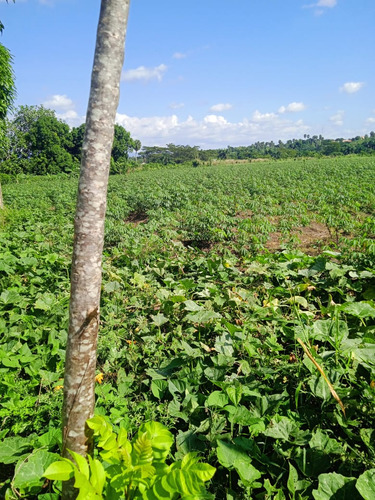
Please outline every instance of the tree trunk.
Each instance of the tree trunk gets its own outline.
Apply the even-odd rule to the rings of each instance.
[[[115,117],[119,99],[119,86],[124,57],[124,45],[130,0],[102,0],[98,28],[84,140],[83,145],[75,224],[73,256],[72,263],[69,329],[67,346],[64,385],[64,399],[62,420],[63,430],[63,456],[69,456],[67,450],[72,450],[82,455],[90,452],[91,446],[90,437],[85,425],[86,420],[92,417],[95,403],[95,381],[97,336],[99,321],[99,309],[102,273],[102,257],[107,190]],[[69,483],[65,483],[63,494],[64,499],[74,498],[77,491]]]

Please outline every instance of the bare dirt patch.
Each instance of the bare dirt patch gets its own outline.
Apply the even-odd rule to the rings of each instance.
[[[141,211],[139,212],[131,212],[125,220],[126,223],[131,223],[136,225],[141,224],[146,224],[149,220],[149,218],[146,212]]]
[[[300,227],[291,231],[290,236],[294,236],[298,238],[299,242],[296,246],[305,253],[312,255],[317,255],[322,247],[332,241],[332,237],[327,227],[323,224],[318,222],[312,221],[309,225]],[[281,244],[283,237],[282,233],[278,232],[270,233],[269,238],[265,246],[268,250],[275,251],[280,250]]]

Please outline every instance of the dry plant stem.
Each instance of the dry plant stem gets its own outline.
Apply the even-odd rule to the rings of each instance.
[[[346,416],[345,412],[345,408],[341,400],[334,389],[332,384],[330,382],[323,369],[317,362],[312,355],[305,344],[304,343],[300,338],[297,338],[298,343],[299,342],[308,358],[311,360],[318,370],[327,384],[329,388],[332,395],[338,403],[344,415],[345,416]]]
[[[119,86],[124,57],[124,47],[129,6],[130,0],[102,0],[99,20],[86,123],[86,129],[82,151],[82,156],[75,223],[74,244],[71,277],[70,313],[64,384],[63,425],[63,455],[68,456],[67,448],[84,456],[89,450],[90,444],[84,422],[93,415],[95,398],[94,389],[95,379],[97,335],[99,323],[99,307],[102,273],[102,257],[107,188],[115,118],[119,97]],[[65,491],[62,498],[74,498],[74,492]]]

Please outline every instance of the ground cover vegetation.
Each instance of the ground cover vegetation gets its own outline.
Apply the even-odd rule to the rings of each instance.
[[[128,498],[185,498],[181,483],[194,485],[195,498],[238,499],[373,499],[375,491],[375,217],[374,157],[349,156],[333,158],[174,168],[138,171],[110,177],[107,212],[96,392],[96,415],[91,425],[98,437],[95,455],[89,465],[70,473],[89,481],[98,498],[121,485]],[[74,175],[21,178],[3,185],[5,209],[0,213],[0,498],[58,499],[64,474],[50,466],[59,458],[63,372],[67,332],[72,240],[77,181]],[[158,422],[158,430],[163,436],[147,455],[156,473],[154,486],[129,486],[129,470],[151,475],[151,468],[138,462],[140,427],[147,422]],[[121,451],[125,469],[114,475],[113,458],[122,443],[131,455]],[[165,460],[169,463],[169,481],[158,476]],[[113,436],[112,447],[103,449],[104,435]],[[106,485],[101,471],[106,469],[113,479]],[[164,443],[170,454],[156,455]]]

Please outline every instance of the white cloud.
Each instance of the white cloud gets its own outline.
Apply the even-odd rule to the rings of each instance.
[[[56,95],[52,95],[49,99],[44,102],[43,103],[44,106],[55,109],[68,109],[75,106],[73,102],[69,97],[64,94],[65,95],[54,94]]]
[[[305,8],[314,8],[315,10],[314,12],[316,16],[320,16],[324,13],[324,9],[327,8],[332,8],[336,6],[338,2],[337,0],[317,0],[319,1],[312,4],[308,4],[303,6]]]
[[[334,125],[338,126],[342,126],[344,122],[344,111],[340,110],[338,112],[330,117],[330,121],[334,123]]]
[[[212,115],[207,115],[203,118],[203,122],[206,124],[212,124],[219,125],[221,126],[226,125],[229,123],[223,116],[211,114]]]
[[[300,112],[306,109],[306,107],[304,103],[302,102],[293,102],[291,103],[290,103],[286,106],[281,106],[278,111],[278,112],[282,114],[288,112]]]
[[[375,123],[375,118],[373,117],[369,117],[366,121],[367,123],[371,123],[369,124]]]
[[[180,102],[181,103],[172,102],[171,104],[170,102],[169,108],[174,109],[180,109],[184,107],[185,105],[184,103]]]
[[[340,86],[340,91],[343,92],[350,94],[358,92],[364,85],[364,82],[346,82],[341,88]]]
[[[337,0],[319,0],[317,4],[315,5],[318,7],[325,7],[332,8],[336,6],[337,4]]]
[[[263,114],[257,110],[255,111],[254,112],[252,118],[254,122],[258,122],[271,121],[277,118],[277,114],[273,113],[265,113]]]
[[[295,137],[302,137],[304,133],[311,133],[310,129],[302,120],[294,121],[285,119],[274,113],[267,113],[263,114],[256,110],[251,118],[236,122],[227,121],[222,115],[210,114],[199,120],[189,116],[184,120],[179,118],[174,114],[169,116],[133,117],[123,114],[117,114],[116,121],[130,131],[133,137],[140,139],[144,145],[157,145],[162,146],[169,143],[198,145],[204,148],[226,147],[229,143],[234,146],[251,144],[257,141],[276,140],[285,140]]]
[[[175,52],[172,57],[175,59],[183,59],[187,57],[187,54],[179,52]]]
[[[210,107],[210,111],[215,112],[220,112],[231,109],[232,107],[233,106],[229,103],[219,103]]]
[[[143,80],[148,81],[154,79],[158,80],[159,82],[162,80],[163,76],[167,69],[167,67],[165,64],[161,64],[155,67],[150,67],[140,66],[137,68],[124,71],[122,75],[122,81],[128,81]]]

